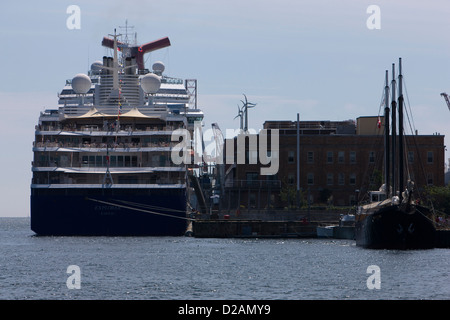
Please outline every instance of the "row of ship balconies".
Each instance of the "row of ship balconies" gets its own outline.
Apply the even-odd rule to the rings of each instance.
[[[105,174],[88,175],[76,174],[69,175],[61,173],[53,173],[50,175],[38,172],[33,175],[32,181],[32,185],[100,185],[104,183]],[[130,185],[182,185],[186,183],[184,177],[177,175],[172,175],[168,176],[151,174],[153,175],[124,175],[112,174],[112,183],[121,185],[125,184]]]
[[[128,134],[132,133],[141,134],[171,134],[174,130],[183,128],[182,124],[178,126],[173,125],[161,126],[143,126],[121,125],[119,129],[114,128],[110,126],[94,125],[84,125],[75,127],[68,125],[63,126],[59,125],[41,124],[43,125],[36,125],[35,129],[37,133],[41,132],[61,132],[61,131],[74,133],[78,132],[82,134],[88,133],[97,132],[107,135],[112,133],[117,134]]]
[[[105,143],[87,142],[64,142],[48,141],[46,142],[33,142],[34,151],[46,151],[39,149],[56,148],[65,148],[88,149],[106,149],[108,148],[113,151],[119,149],[126,149],[155,148],[167,148],[161,150],[169,150],[180,142],[140,142],[136,143],[130,142],[113,143],[109,144]]]

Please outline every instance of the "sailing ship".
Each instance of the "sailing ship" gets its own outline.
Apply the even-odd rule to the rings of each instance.
[[[113,55],[93,63],[88,74],[79,74],[68,81],[59,95],[59,108],[42,111],[34,133],[31,195],[31,228],[37,235],[99,235],[142,236],[178,236],[184,234],[189,220],[188,195],[188,169],[186,164],[175,164],[170,158],[175,143],[171,139],[173,131],[179,129],[193,130],[195,121],[202,121],[203,113],[192,101],[189,84],[197,82],[166,76],[164,64],[159,61],[154,63],[151,71],[145,68],[143,56],[149,52],[170,46],[170,40],[166,37],[140,46],[115,33],[103,38],[102,46],[113,50]]]
[[[391,111],[389,107],[389,95],[388,72],[386,70],[386,82],[384,96],[385,106],[384,110],[385,124],[384,134],[385,156],[384,174],[385,184],[377,191],[369,192],[370,203],[358,207],[355,221],[355,235],[356,245],[374,249],[427,249],[435,247],[436,229],[431,217],[432,213],[430,209],[420,205],[414,197],[414,182],[408,179],[405,188],[404,163],[403,110],[404,100],[402,88],[402,70],[400,57],[399,62],[398,107],[396,96],[395,66],[393,63],[392,78],[392,88]],[[389,128],[389,116],[392,112],[392,129]],[[397,106],[398,108],[398,141],[397,136]],[[392,176],[392,186],[390,182]]]

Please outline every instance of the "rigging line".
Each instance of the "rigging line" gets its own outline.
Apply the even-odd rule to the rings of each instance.
[[[425,181],[427,181],[427,178],[425,170],[422,159],[421,158],[417,141],[415,134],[415,126],[412,112],[406,85],[405,79],[403,79],[403,83],[406,95],[406,98],[408,109],[406,109],[406,113],[410,130],[411,130],[411,135],[415,149],[417,152],[418,158],[423,176]],[[419,197],[423,197],[421,193],[420,188],[416,188],[417,192],[419,195]],[[428,200],[431,202],[430,198]],[[405,146],[406,144],[406,140],[405,141]],[[411,115],[411,119],[410,117],[409,115]],[[412,119],[412,123],[411,125],[411,121]],[[432,202],[431,205],[433,206]],[[406,139],[406,135],[405,138]]]
[[[123,203],[125,204],[132,205],[133,205],[144,208],[153,209],[157,210],[157,209],[165,211],[174,212],[185,212],[185,210],[179,210],[168,208],[163,207],[155,206],[144,204],[138,203],[122,200],[116,200]]]
[[[407,103],[409,112],[407,110],[407,116],[411,131],[412,135],[415,130],[415,126],[413,116],[411,109],[410,101],[409,100],[409,96],[407,90],[405,79],[403,76],[403,86],[405,90],[406,98]],[[409,119],[409,114],[411,114],[412,126],[411,124],[410,117]]]
[[[194,221],[195,219],[185,217],[175,216],[167,214],[142,209],[136,208],[131,207],[117,204],[111,202],[103,201],[89,198],[85,198],[88,200],[104,204],[111,205],[118,207],[119,207],[132,210],[159,215],[173,218],[184,219],[182,220]]]
[[[383,111],[382,107],[384,107],[384,105],[385,99],[389,99],[389,95],[388,97],[385,97],[385,88],[383,87],[380,103],[379,105],[378,116],[380,116],[381,112],[382,109]]]

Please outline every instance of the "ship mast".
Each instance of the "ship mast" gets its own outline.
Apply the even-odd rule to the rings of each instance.
[[[117,35],[116,32],[116,28],[114,31],[114,35],[109,34],[111,35],[109,36],[113,36],[114,40],[114,44],[113,49],[114,53],[113,64],[112,71],[113,69],[113,90],[114,92],[118,92],[119,88],[119,81],[118,76],[119,72],[118,53],[117,54],[118,51],[117,38],[122,35],[121,34]]]
[[[390,145],[389,141],[390,137],[389,126],[389,118],[390,120],[389,111],[389,89],[388,70],[386,70],[385,83],[385,96],[384,100],[385,104],[384,114],[385,134],[385,163],[385,187],[386,197],[389,198],[390,194]]]
[[[395,196],[397,191],[397,183],[396,174],[397,170],[396,161],[396,138],[397,140],[396,133],[396,91],[395,68],[395,64],[392,64],[392,80],[391,84],[392,90],[391,106],[392,122],[392,174],[392,196]]]
[[[403,105],[402,82],[402,71],[401,58],[399,58],[399,96],[398,100],[399,126],[399,182],[399,192],[400,204],[402,201],[402,194],[404,187],[404,174],[403,169],[404,165],[403,160],[404,156],[403,145]]]

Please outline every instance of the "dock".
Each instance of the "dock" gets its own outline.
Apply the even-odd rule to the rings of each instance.
[[[232,220],[219,219],[215,220],[195,220],[193,223],[193,236],[200,238],[317,238],[316,225],[306,223],[303,221],[273,221],[251,220]]]
[[[273,221],[233,219],[198,219],[193,221],[189,229],[189,235],[198,238],[318,238],[317,228],[321,228],[321,223],[315,222],[309,223],[303,220],[299,221]],[[331,234],[324,238],[354,240],[354,227],[346,226],[334,226]],[[450,248],[450,230],[436,230],[436,248]]]
[[[436,248],[450,248],[450,230],[448,229],[438,229],[436,232]]]

